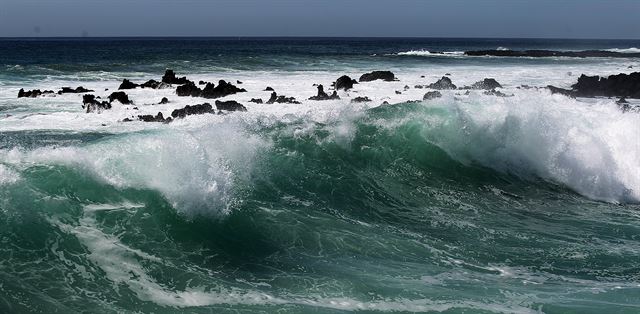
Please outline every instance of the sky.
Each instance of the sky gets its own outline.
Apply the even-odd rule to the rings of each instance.
[[[102,37],[137,36],[310,36],[333,37],[501,37],[524,38],[589,38],[640,39],[640,0],[0,0],[0,37],[78,37],[83,36]]]

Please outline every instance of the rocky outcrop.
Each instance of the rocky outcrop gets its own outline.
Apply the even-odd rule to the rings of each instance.
[[[276,92],[272,92],[270,99],[266,102],[267,104],[280,103],[300,104],[299,100],[298,102],[294,97],[287,97],[283,95],[277,96]]]
[[[209,113],[210,114],[216,113],[210,103],[205,103],[203,104],[194,105],[192,106],[188,105],[183,108],[174,110],[172,111],[171,116],[174,118],[183,118],[189,115],[196,115]]]
[[[476,82],[470,86],[466,86],[462,89],[478,89],[491,90],[497,88],[502,88],[502,85],[492,78],[486,78],[481,81]]]
[[[106,101],[101,101],[103,102],[98,101],[95,96],[91,94],[86,94],[88,95],[83,95],[83,103],[82,108],[86,110],[86,114],[87,113],[98,111],[111,109],[112,107],[110,103]]]
[[[260,98],[252,98],[249,102],[257,103],[258,104],[262,104],[263,102],[264,101]]]
[[[24,98],[22,97],[30,98],[34,98],[47,94],[54,94],[54,92],[50,90],[48,90],[42,91],[38,89],[26,91],[24,89],[20,89],[18,93],[18,98]]]
[[[169,84],[157,81],[152,79],[140,85],[143,88],[159,89],[170,88],[171,86]]]
[[[358,84],[356,80],[352,79],[348,76],[347,75],[343,75],[336,80],[333,85],[336,91],[342,89],[346,91],[352,88],[354,84]]]
[[[190,81],[185,77],[177,78],[173,70],[166,70],[165,73],[162,78],[162,82],[168,84],[172,84],[181,85],[186,84],[190,82],[194,83]]]
[[[546,87],[550,90],[551,94],[561,94],[570,97],[575,98],[576,96],[576,92],[572,90],[560,88],[550,85],[549,85]]]
[[[85,88],[81,86],[78,87],[74,89],[73,89],[69,87],[62,87],[62,89],[60,91],[56,92],[60,95],[67,93],[84,93],[93,92],[93,90],[90,90]]]
[[[371,98],[370,100],[367,96],[360,96],[353,98],[351,101],[351,103],[356,103],[371,102]]]
[[[160,104],[168,104],[169,102],[169,100],[165,97],[163,97],[159,103]]]
[[[132,104],[132,103],[129,99],[127,94],[124,92],[114,92],[108,96],[109,102],[112,102],[116,100],[120,102],[122,104]]]
[[[323,84],[322,86],[321,84],[317,86],[317,95],[315,96],[310,97],[309,100],[314,100],[318,101],[323,100],[329,100],[340,99],[340,98],[335,90],[333,92],[330,96],[325,92],[324,91]]]
[[[146,122],[157,122],[168,123],[172,121],[172,117],[168,117],[165,119],[162,113],[158,112],[156,116],[150,115],[138,115],[138,120],[140,120]]]
[[[140,86],[139,84],[136,84],[132,82],[127,79],[124,79],[120,85],[118,89],[121,90],[134,89]]]
[[[246,107],[236,101],[231,100],[229,101],[222,101],[216,100],[215,102],[216,108],[219,110],[232,111],[247,111]]]
[[[363,74],[359,79],[360,82],[367,82],[377,80],[390,81],[394,81],[395,79],[395,75],[390,71],[374,71],[372,72]]]
[[[211,83],[207,84],[202,91],[202,97],[212,99],[219,98],[234,94],[241,92],[246,92],[246,90],[235,86],[234,85],[223,80],[220,80],[217,86]]]
[[[547,87],[553,94],[558,93],[572,97],[598,97],[596,96],[615,97],[640,98],[640,72],[636,72],[629,74],[622,74],[612,75],[608,77],[592,76],[581,75],[576,84],[572,85],[572,89],[563,89],[549,85]]]
[[[434,83],[428,85],[427,87],[432,89],[443,90],[453,90],[457,88],[456,85],[454,85],[449,77],[443,76],[443,77]]]
[[[196,86],[193,82],[188,82],[188,83],[181,85],[176,88],[176,94],[179,96],[183,97],[185,96],[200,97],[202,93],[202,90]]]
[[[196,86],[193,82],[189,82],[176,88],[176,94],[179,96],[185,96],[200,97],[212,99],[219,98],[234,94],[241,92],[246,92],[246,90],[237,87],[232,84],[227,82],[223,80],[220,80],[217,86],[211,83],[207,83],[203,90]]]
[[[429,91],[431,92],[427,92],[423,97],[423,100],[429,100],[438,98],[442,97],[442,94],[438,91]]]
[[[267,86],[264,91],[273,91],[275,90],[271,87]]]
[[[512,57],[578,57],[582,58],[589,57],[607,57],[630,58],[636,58],[640,57],[640,53],[624,53],[602,50],[571,51],[536,50],[480,50],[476,51],[467,51],[463,54],[470,56],[489,56]]]
[[[498,91],[494,89],[490,90],[488,90],[483,92],[484,95],[487,95],[501,97],[511,97],[515,95],[511,94],[513,95],[508,95],[502,92]]]
[[[592,76],[581,75],[576,83],[572,87],[578,97],[593,97],[597,96],[616,97],[640,98],[640,72],[636,72],[629,74],[622,74],[612,75],[608,77]]]

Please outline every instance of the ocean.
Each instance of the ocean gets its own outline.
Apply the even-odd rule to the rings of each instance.
[[[543,49],[565,51],[604,50],[622,53],[640,53],[640,41],[616,40],[316,38],[63,38],[55,39],[0,39],[0,313],[382,313],[386,312],[495,313],[640,313],[640,112],[622,110],[615,98],[572,98],[548,91],[547,84],[568,89],[582,74],[603,76],[640,71],[640,58],[508,57],[466,56],[463,51]],[[34,98],[17,98],[19,90],[54,90],[82,86],[104,101],[126,78],[136,83],[160,79],[168,68],[196,83],[224,80],[246,90],[219,99],[239,101],[248,111],[193,115],[167,123],[137,121],[137,115],[163,113],[166,118],[176,109],[216,100],[177,96],[175,87],[163,89],[125,89],[133,104],[114,103],[111,109],[87,113],[83,106],[83,93],[48,94]],[[331,83],[344,74],[355,79],[374,70],[392,71],[397,80],[362,82],[337,93],[340,99],[312,101],[319,83],[331,94]],[[445,76],[460,88],[491,77],[501,84],[505,98],[475,90],[441,90],[441,98],[422,100],[428,86]],[[301,103],[253,103],[251,98],[270,99],[266,86]],[[366,96],[371,101],[355,103],[350,100]],[[170,102],[157,104],[165,96]]]

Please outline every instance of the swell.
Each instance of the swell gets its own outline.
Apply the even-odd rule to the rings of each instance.
[[[131,310],[167,312],[186,307],[232,306],[249,311],[286,305],[298,310],[442,311],[460,309],[493,312],[534,312],[539,304],[565,298],[582,305],[603,306],[593,295],[594,287],[600,291],[599,299],[630,297],[636,292],[638,247],[635,241],[634,208],[594,202],[571,191],[581,186],[565,184],[544,170],[561,166],[574,171],[608,172],[610,168],[585,167],[578,161],[553,165],[554,158],[523,158],[544,148],[555,151],[550,144],[568,136],[566,130],[540,137],[540,125],[555,127],[566,124],[588,133],[582,113],[533,114],[511,102],[490,108],[491,119],[470,106],[443,99],[441,103],[405,103],[362,110],[346,110],[323,122],[305,116],[281,118],[231,116],[222,123],[209,123],[189,128],[100,135],[48,135],[67,145],[52,145],[42,133],[14,133],[0,152],[0,174],[19,173],[19,180],[0,182],[0,235],[15,246],[0,245],[10,259],[2,259],[4,288],[12,298],[8,304],[21,304],[20,298],[37,300],[8,310],[34,311],[54,308],[63,311],[93,307],[110,311]],[[580,142],[601,146],[591,153],[610,157],[605,165],[620,158],[604,144],[609,138],[584,142],[585,138],[600,136],[599,129],[580,137]],[[598,115],[601,124],[608,124],[605,113],[620,127],[620,118],[607,109]],[[554,295],[547,290],[545,283],[566,288]],[[386,289],[383,296],[372,296],[369,291]],[[609,188],[611,183],[601,180],[594,183]],[[82,295],[82,302],[67,295]]]

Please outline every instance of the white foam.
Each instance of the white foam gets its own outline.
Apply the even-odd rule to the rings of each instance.
[[[364,310],[382,312],[408,311],[413,312],[435,311],[440,312],[458,308],[469,309],[481,309],[491,311],[517,313],[536,313],[532,309],[522,305],[522,302],[487,303],[476,301],[448,301],[424,299],[391,298],[365,301],[347,297],[329,297],[317,295],[294,295],[276,296],[256,290],[216,286],[189,286],[182,290],[177,290],[161,283],[149,274],[149,269],[157,265],[165,264],[162,259],[127,245],[116,236],[108,234],[101,230],[96,216],[98,212],[119,210],[130,211],[132,215],[142,204],[121,203],[123,204],[90,204],[85,207],[82,215],[77,224],[68,224],[52,217],[48,221],[64,232],[74,235],[87,249],[89,260],[101,269],[112,283],[115,290],[124,285],[133,291],[140,300],[152,302],[159,305],[178,308],[207,306],[223,304],[228,305],[240,304],[245,305],[271,305],[275,306],[286,304],[351,311]],[[247,284],[247,280],[237,279],[238,282]],[[271,286],[263,284],[254,286]]]
[[[0,164],[0,186],[7,185],[15,183],[20,180],[20,176],[18,172],[7,167],[6,165]]]
[[[631,48],[616,48],[606,49],[606,51],[616,52],[621,53],[640,53],[640,48],[637,48],[633,47]]]
[[[435,52],[431,52],[427,50],[410,50],[412,51],[401,52],[397,53],[397,55],[404,56],[463,56],[465,52],[461,51],[453,51]]]
[[[487,142],[478,146],[506,145],[501,154],[472,147],[466,152],[453,146],[468,140],[469,134],[458,134],[442,146],[455,156],[505,170],[528,169],[530,173],[564,184],[587,196],[610,201],[625,201],[624,188],[632,190],[632,199],[637,199],[639,174],[634,159],[638,152],[631,139],[637,138],[637,114],[622,114],[611,100],[597,100],[594,105],[541,91],[515,89],[520,85],[569,87],[577,78],[566,73],[584,73],[588,75],[608,75],[628,71],[627,66],[640,67],[640,61],[607,60],[596,62],[556,64],[494,64],[459,65],[427,63],[385,68],[394,72],[399,80],[391,82],[376,81],[358,84],[350,91],[338,91],[342,100],[312,101],[306,99],[316,93],[314,83],[324,84],[326,88],[342,73],[356,78],[372,69],[354,69],[337,74],[333,71],[253,72],[219,72],[185,76],[195,81],[240,80],[249,92],[228,96],[221,100],[239,100],[249,111],[225,116],[211,115],[192,116],[169,124],[118,121],[126,117],[161,112],[167,117],[174,109],[211,100],[176,96],[173,89],[158,90],[140,89],[126,91],[137,104],[125,106],[119,105],[100,114],[85,114],[81,108],[81,95],[66,94],[61,96],[31,99],[15,99],[17,91],[10,88],[0,90],[0,102],[21,106],[18,110],[4,111],[0,118],[0,131],[63,130],[74,132],[102,132],[126,134],[88,145],[63,148],[41,148],[31,152],[16,148],[13,154],[25,162],[58,163],[84,169],[104,181],[119,187],[147,188],[157,190],[179,208],[189,208],[186,212],[201,213],[206,203],[219,209],[219,214],[226,212],[233,201],[234,181],[246,174],[256,153],[271,144],[267,140],[246,130],[295,121],[307,121],[307,129],[299,125],[290,130],[292,135],[312,134],[315,123],[339,122],[333,125],[328,139],[347,147],[355,131],[350,120],[384,101],[395,103],[420,99],[429,90],[413,88],[435,82],[447,72],[457,86],[469,85],[486,77],[494,77],[504,86],[503,92],[517,95],[511,99],[486,96],[474,91],[470,96],[456,95],[457,91],[443,91],[443,99],[428,102],[457,110],[459,122],[474,137]],[[247,102],[252,98],[268,99],[270,93],[263,90],[270,85],[281,95],[296,97],[302,104],[258,104]],[[104,98],[121,82],[107,79],[81,83]],[[57,89],[61,86],[78,86],[78,82],[56,79],[33,83],[25,88]],[[11,150],[0,151],[0,161],[16,168],[16,163],[6,161],[12,157]],[[351,104],[350,99],[367,95],[373,102],[362,104]],[[521,139],[509,138],[517,134],[502,131],[514,127]],[[165,105],[155,105],[163,96],[172,101]],[[522,155],[521,168],[510,160]],[[136,82],[155,77],[139,77]]]
[[[622,112],[612,99],[596,100],[591,104],[544,92],[527,91],[510,98],[469,98],[446,104],[448,112],[452,115],[425,121],[431,126],[425,137],[444,149],[453,157],[465,163],[476,162],[493,169],[525,176],[535,176],[563,184],[583,195],[595,199],[613,202],[640,202],[640,143],[636,140],[640,134],[640,114]]]
[[[184,290],[173,290],[166,286],[159,283],[147,271],[144,265],[160,264],[164,262],[160,258],[130,247],[123,243],[115,236],[105,233],[100,229],[96,219],[96,212],[114,210],[129,210],[137,208],[137,205],[125,204],[93,204],[86,207],[78,225],[67,224],[55,219],[48,220],[65,232],[75,235],[78,239],[89,251],[88,258],[105,272],[108,279],[113,283],[114,289],[118,289],[120,285],[126,285],[134,292],[140,300],[153,302],[159,305],[177,307],[189,307],[219,304],[275,304],[283,302],[266,294],[254,291],[226,290],[216,291],[206,290],[202,287],[189,287]]]
[[[30,150],[15,148],[8,150],[0,150],[0,160],[21,167],[27,167],[33,164],[56,164],[69,166],[93,174],[96,178],[116,187],[151,189],[161,192],[177,210],[189,215],[224,215],[228,213],[234,201],[234,184],[250,170],[252,160],[260,149],[267,147],[268,143],[254,136],[247,135],[240,126],[232,123],[220,123],[189,130],[167,130],[160,132],[134,133],[84,146],[58,147],[46,147]]]

